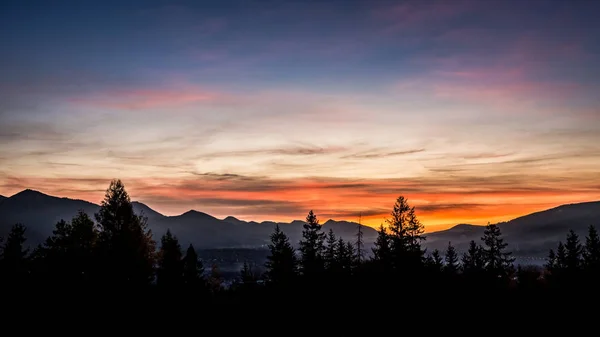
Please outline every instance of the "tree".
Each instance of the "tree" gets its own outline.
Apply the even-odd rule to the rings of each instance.
[[[297,262],[295,250],[290,243],[286,234],[280,229],[279,225],[276,225],[274,231],[271,235],[270,240],[271,242],[268,246],[270,252],[265,265],[267,269],[266,276],[269,283],[277,285],[288,284],[293,281],[293,280],[297,274]]]
[[[444,266],[442,257],[438,249],[434,249],[431,255],[430,254],[430,259],[429,264],[433,271],[437,272],[441,272],[442,271]]]
[[[256,283],[257,279],[256,275],[253,268],[252,267],[247,261],[244,261],[243,267],[240,271],[240,280],[242,284],[247,285],[253,284]]]
[[[363,240],[364,232],[363,234],[361,221],[362,215],[361,217],[360,215],[359,220],[357,227],[356,242],[356,259],[358,264],[361,264],[363,260],[364,241]]]
[[[578,235],[572,230],[570,230],[567,236],[565,248],[566,250],[566,263],[565,267],[569,273],[574,273],[580,269],[582,265],[582,258],[583,248],[580,243]]]
[[[449,242],[445,254],[445,262],[444,271],[452,275],[457,274],[459,269],[459,258],[454,246],[452,246],[451,242]]]
[[[329,229],[328,234],[326,240],[326,244],[324,252],[325,267],[329,270],[334,270],[336,265],[336,252],[338,249],[338,242],[336,237],[332,229]]]
[[[157,285],[165,288],[178,289],[177,287],[181,286],[183,282],[183,265],[181,247],[178,238],[171,233],[169,228],[166,233],[161,238],[161,247],[158,256]]]
[[[391,261],[390,236],[384,226],[381,224],[378,230],[378,235],[372,249],[373,253],[373,260],[380,264],[382,267],[389,266]]]
[[[480,273],[483,271],[485,263],[483,255],[483,248],[479,245],[472,239],[469,244],[469,248],[467,252],[463,254],[462,259],[462,264],[464,273],[468,275],[475,275]]]
[[[336,263],[335,264],[336,270],[338,273],[347,275],[351,272],[354,260],[354,248],[351,242],[345,242],[341,236],[338,240],[336,245],[335,258]]]
[[[588,235],[586,236],[586,240],[583,257],[585,266],[587,270],[595,276],[600,276],[600,267],[600,238],[597,231],[595,227],[590,225],[588,229]]]
[[[506,252],[505,250],[508,244],[504,242],[500,229],[497,225],[488,223],[485,229],[482,239],[484,246],[482,252],[485,263],[485,269],[494,277],[500,276],[504,278],[508,276],[514,260],[511,255],[511,252]]]
[[[321,230],[321,226],[316,216],[311,209],[306,218],[306,222],[303,226],[302,238],[299,244],[299,248],[301,255],[301,259],[300,264],[302,273],[306,276],[312,277],[321,273],[324,268],[324,260],[323,255],[325,235]]]
[[[28,258],[29,248],[25,248],[24,245],[27,239],[25,235],[26,231],[26,227],[18,222],[17,224],[13,225],[0,252],[0,271],[2,272],[4,280],[8,281],[12,285],[16,285],[25,280],[28,270]]]
[[[40,247],[35,251],[42,256],[46,269],[52,274],[52,278],[63,286],[70,286],[73,282],[77,283],[90,281],[93,273],[95,269],[94,250],[98,237],[98,230],[96,224],[83,210],[79,210],[76,216],[72,217],[71,223],[61,220],[56,224],[51,236],[45,241],[44,245]]]
[[[395,268],[415,267],[421,264],[424,255],[424,251],[421,247],[421,241],[424,240],[424,227],[417,218],[415,213],[415,209],[408,204],[408,200],[404,197],[400,195],[397,199],[393,207],[391,218],[386,220],[388,222],[390,230],[390,248]]]
[[[155,243],[152,238],[152,233],[147,228],[147,219],[134,213],[130,199],[122,182],[117,179],[111,182],[107,190],[99,211],[95,216],[100,229],[98,244],[98,251],[102,264],[101,276],[105,279],[104,285],[113,286],[134,286],[147,285],[154,279]]]
[[[198,259],[197,254],[192,244],[190,244],[183,259],[183,281],[186,287],[189,288],[195,289],[203,285],[204,277],[203,278],[204,271],[204,267],[202,261]]]
[[[549,252],[546,262],[545,266],[544,266],[547,271],[551,274],[557,269],[557,260],[556,255],[553,249],[550,249]]]

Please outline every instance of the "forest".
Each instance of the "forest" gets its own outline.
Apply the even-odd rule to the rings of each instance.
[[[136,214],[122,182],[117,179],[110,182],[100,209],[93,219],[81,210],[71,221],[62,220],[55,224],[54,232],[44,243],[30,249],[27,243],[27,227],[23,224],[15,224],[7,237],[3,238],[0,247],[0,280],[2,288],[39,296],[72,296],[83,301],[93,292],[95,298],[105,301],[141,296],[152,301],[164,300],[185,303],[203,301],[218,305],[248,305],[292,301],[307,303],[316,300],[326,300],[339,304],[370,305],[398,300],[438,302],[443,299],[490,298],[523,298],[533,295],[574,296],[579,293],[595,292],[600,274],[600,239],[594,226],[590,226],[587,237],[581,239],[573,230],[566,233],[565,241],[549,252],[545,268],[515,265],[498,226],[488,224],[480,243],[471,240],[468,252],[460,255],[449,241],[446,251],[426,251],[420,244],[425,239],[424,227],[406,198],[401,196],[396,199],[386,226],[380,226],[373,252],[366,252],[362,240],[361,226],[357,226],[356,239],[349,242],[337,237],[333,231],[323,232],[317,216],[311,211],[307,214],[301,241],[293,244],[279,226],[275,226],[270,238],[269,252],[266,264],[257,268],[250,263],[244,263],[234,284],[225,287],[218,267],[205,264],[198,256],[193,246],[181,247],[177,235],[168,231],[156,243],[144,217]]]

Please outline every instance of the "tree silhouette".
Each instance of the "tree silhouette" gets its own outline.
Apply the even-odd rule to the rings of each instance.
[[[356,243],[356,259],[358,264],[361,264],[364,258],[363,253],[364,247],[364,243],[363,238],[364,234],[362,230],[362,226],[361,221],[362,216],[360,217],[359,218],[359,222],[357,226]]]
[[[380,266],[385,268],[390,265],[392,256],[391,251],[390,235],[388,233],[386,228],[381,224],[378,230],[378,235],[372,249],[373,253],[373,260],[377,262]]]
[[[494,277],[506,277],[508,276],[514,260],[511,255],[511,252],[506,252],[507,243],[504,242],[500,229],[497,225],[487,223],[482,240],[484,244],[482,252],[485,263],[485,269]]]
[[[434,249],[431,254],[428,258],[428,264],[429,266],[432,270],[433,271],[437,273],[442,271],[444,266],[443,259],[438,249]]]
[[[336,237],[332,229],[329,229],[326,240],[324,255],[325,265],[326,269],[330,270],[334,270],[336,266],[336,252],[338,249],[338,242]],[[341,243],[344,244],[346,243]]]
[[[566,270],[570,273],[575,273],[581,268],[583,260],[582,261],[583,248],[580,243],[578,235],[572,230],[570,230],[567,236],[565,248],[566,252]]]
[[[411,207],[405,197],[401,196],[396,199],[390,219],[385,220],[388,222],[390,231],[390,248],[394,267],[398,269],[405,268],[413,268],[420,265],[423,259],[424,253],[421,247],[421,241],[424,240],[423,234],[424,228],[416,216],[414,207]]]
[[[170,288],[176,290],[183,284],[183,273],[184,267],[183,265],[181,247],[178,238],[172,234],[170,230],[168,230],[161,238],[161,246],[158,255],[157,284],[158,285],[166,289]]]
[[[469,276],[473,276],[480,273],[484,270],[485,262],[483,254],[483,248],[479,245],[477,245],[475,241],[471,240],[469,244],[469,248],[467,252],[463,254],[462,259],[462,264],[464,273]]]
[[[154,278],[155,244],[152,238],[152,233],[147,228],[147,219],[135,214],[128,194],[122,182],[117,179],[111,182],[107,190],[99,211],[95,216],[100,229],[98,244],[98,251],[102,264],[101,277],[105,279],[104,286],[139,286],[149,284]]]
[[[265,265],[267,269],[266,274],[267,279],[271,284],[280,285],[290,284],[294,279],[297,273],[297,262],[295,250],[290,243],[288,238],[284,232],[280,229],[279,225],[276,225],[274,231],[271,235],[270,239],[271,243],[268,245],[270,252]]]
[[[18,222],[17,224],[13,225],[0,251],[0,270],[3,276],[1,281],[6,281],[10,286],[22,285],[21,282],[25,281],[28,271],[28,260],[29,248],[25,248],[24,244],[27,240],[25,235],[26,231],[26,227]]]
[[[188,289],[196,289],[204,285],[204,267],[202,261],[198,257],[196,252],[192,244],[190,244],[183,259],[183,281]]]
[[[595,227],[590,225],[588,228],[588,234],[586,237],[586,241],[583,254],[584,264],[586,268],[594,278],[598,277],[600,273],[600,238],[597,231]]]
[[[323,271],[324,267],[324,260],[323,255],[325,235],[321,230],[321,226],[315,214],[311,209],[306,218],[306,224],[303,225],[302,238],[300,241],[299,248],[301,255],[300,265],[303,275],[311,277],[315,277]]]
[[[459,258],[454,246],[452,246],[451,242],[449,242],[445,254],[445,262],[444,271],[448,273],[449,274],[454,275],[458,273],[459,267]]]

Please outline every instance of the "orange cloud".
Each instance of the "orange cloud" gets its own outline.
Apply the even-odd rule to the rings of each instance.
[[[589,185],[585,179],[579,180],[546,182],[534,181],[534,177],[520,177],[499,176],[480,181],[466,177],[442,178],[364,179],[309,178],[295,179],[274,179],[226,174],[211,174],[182,178],[151,178],[123,179],[134,201],[138,200],[167,215],[179,214],[191,209],[203,211],[218,217],[232,215],[243,219],[260,221],[265,220],[289,221],[303,218],[311,208],[324,220],[330,218],[356,221],[360,213],[365,224],[376,227],[388,217],[396,197],[403,195],[409,198],[409,202],[416,207],[419,216],[429,231],[441,229],[460,223],[482,224],[505,220],[565,203],[580,202],[600,199],[599,186]],[[99,202],[110,179],[26,178],[12,178],[5,181],[0,187],[4,191],[16,192],[25,188],[34,188],[50,194]]]

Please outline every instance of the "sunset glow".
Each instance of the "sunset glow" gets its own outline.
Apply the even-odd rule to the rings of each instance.
[[[243,2],[228,2],[204,8],[193,2],[179,2],[175,5],[153,0],[118,6],[95,5],[99,8],[52,5],[0,4],[0,194],[7,197],[29,187],[51,195],[100,202],[112,178],[121,178],[132,198],[168,216],[194,209],[221,218],[229,216],[258,221],[303,219],[311,208],[323,222],[328,219],[358,221],[376,227],[383,223],[399,194],[407,197],[428,231],[444,229],[459,223],[481,224],[502,221],[567,203],[600,200],[600,50],[598,4],[591,1],[572,6],[569,2],[529,1],[519,4],[532,9],[515,13],[506,1],[361,1],[313,3],[269,2],[247,11]]]

